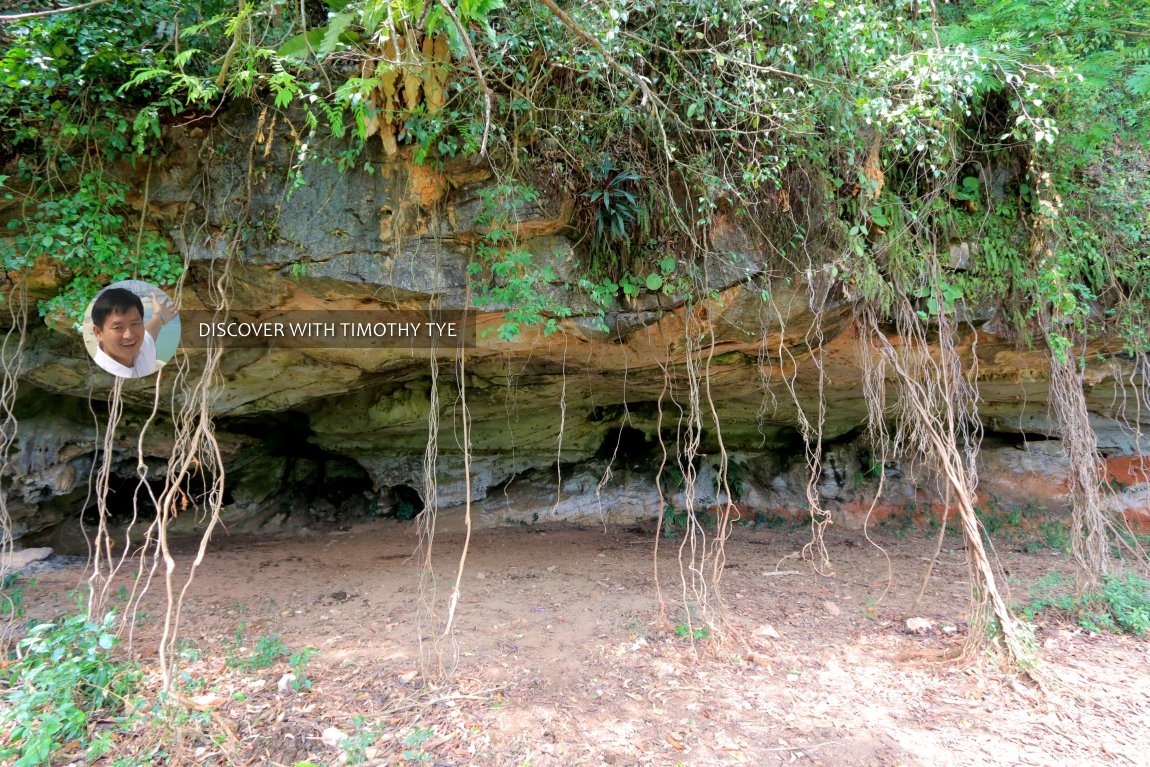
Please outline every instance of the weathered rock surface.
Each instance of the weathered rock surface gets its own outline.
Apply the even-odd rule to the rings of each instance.
[[[703,326],[701,371],[719,423],[706,405],[696,494],[704,506],[724,500],[714,483],[721,448],[732,455],[733,497],[751,511],[803,508],[807,475],[798,430],[798,407],[814,415],[821,387],[826,397],[823,473],[816,490],[831,512],[850,525],[865,520],[877,474],[858,437],[866,416],[851,304],[835,292],[829,272],[811,272],[808,282],[772,279],[763,259],[768,247],[723,219],[715,227],[716,258],[703,269],[711,299],[690,307],[674,296],[649,292],[600,310],[570,287],[583,274],[570,228],[571,202],[560,197],[517,209],[519,236],[538,266],[551,266],[557,280],[542,289],[574,315],[549,337],[531,327],[509,342],[490,331],[504,320],[499,306],[476,315],[480,334],[461,378],[453,357],[403,349],[230,349],[220,364],[213,405],[228,474],[227,529],[253,530],[321,524],[359,515],[394,513],[421,493],[432,386],[438,396],[437,506],[456,507],[467,497],[460,443],[464,395],[471,420],[471,496],[483,524],[527,523],[547,518],[624,520],[652,516],[659,508],[654,472],[662,460],[659,423],[672,467],[688,394],[685,364]],[[176,129],[149,186],[147,218],[190,262],[181,308],[205,308],[238,225],[243,235],[227,288],[233,315],[308,309],[461,309],[469,307],[468,269],[484,231],[475,223],[491,176],[484,166],[462,161],[427,167],[375,151],[371,175],[317,163],[305,168],[306,184],[286,194],[295,148],[284,125],[263,135],[250,179],[244,162],[255,122],[237,109],[216,132]],[[77,335],[32,322],[22,361],[18,430],[4,482],[17,538],[80,519],[100,447],[112,380],[88,359]],[[1065,500],[1057,484],[1065,465],[1048,412],[1044,353],[1024,350],[975,323],[961,348],[977,359],[987,441],[983,489],[1010,498]],[[156,397],[156,378],[124,383],[127,414],[112,443],[115,509],[124,514],[140,494],[137,467],[142,460],[149,480],[160,477],[172,447],[171,409],[187,394],[166,368]],[[1088,397],[1101,446],[1112,460],[1142,453],[1128,425],[1138,416],[1133,402],[1116,396],[1117,384],[1132,372],[1131,361],[1109,356],[1089,369]],[[919,467],[886,465],[884,509],[935,499],[935,482]],[[1128,468],[1116,509],[1145,509],[1146,479]],[[190,347],[183,358],[196,376],[205,354]],[[143,439],[137,437],[155,400],[161,404]],[[253,194],[247,218],[237,222],[250,183]],[[49,291],[53,276],[38,273],[37,290]],[[189,533],[197,527],[194,513],[177,523]],[[682,487],[665,490],[674,505]]]
[[[46,559],[54,553],[53,549],[49,547],[37,547],[0,553],[0,572],[7,573],[19,571],[34,562],[38,562]]]

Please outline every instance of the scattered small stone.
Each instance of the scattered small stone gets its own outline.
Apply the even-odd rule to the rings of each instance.
[[[215,694],[207,694],[203,695],[198,695],[191,698],[193,704],[202,709],[208,709],[219,705],[227,700],[223,696]]]
[[[34,562],[42,561],[53,555],[54,551],[51,547],[39,547],[13,551],[0,557],[0,570],[9,571],[19,570]]]
[[[558,566],[553,565],[546,568],[548,572],[555,572],[558,568]]]
[[[830,601],[824,601],[823,606],[824,610],[832,617],[837,617],[841,615],[841,610],[838,605]]]
[[[291,683],[296,680],[296,674],[289,672],[282,675],[277,684],[277,688],[279,692],[284,693],[289,692]]]
[[[483,572],[477,572],[476,577],[479,580],[485,580],[487,577],[485,573]]]
[[[906,625],[908,629],[917,633],[924,633],[930,631],[932,627],[932,625],[930,621],[924,618],[918,617],[913,617],[906,620]]]
[[[946,634],[952,634],[957,632],[957,627],[952,625],[945,625],[940,628]]]
[[[775,639],[780,639],[781,637],[779,633],[775,630],[771,624],[764,624],[756,629],[754,633],[757,636]]]
[[[321,740],[324,744],[334,748],[348,738],[348,734],[335,727],[329,727],[324,729],[321,735]]]

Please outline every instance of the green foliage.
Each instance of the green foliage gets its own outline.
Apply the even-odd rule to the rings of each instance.
[[[154,63],[159,50],[171,43],[176,25],[190,12],[162,0],[135,2],[116,0],[86,10],[81,24],[73,14],[57,14],[5,24],[0,60],[0,112],[8,116],[0,130],[0,148],[35,149],[61,158],[60,172],[67,172],[81,149],[91,150],[109,160],[132,155],[143,136],[159,133],[154,112],[132,108],[155,93],[140,90],[128,104],[117,98],[117,88],[137,69]]]
[[[87,305],[99,290],[109,283],[132,278],[163,285],[175,283],[182,270],[181,259],[169,252],[166,242],[154,232],[131,233],[125,202],[126,186],[106,175],[96,172],[83,174],[73,188],[51,192],[23,218],[10,220],[7,228],[15,234],[4,254],[4,269],[22,268],[42,258],[53,260],[73,275],[61,293],[41,305],[41,314],[55,315],[78,327]]]
[[[685,510],[680,510],[668,503],[663,514],[662,533],[664,538],[669,539],[674,539],[683,536],[691,523],[690,514]]]
[[[508,314],[498,332],[505,339],[536,323],[551,333],[578,302],[553,299],[555,280],[518,241],[515,186],[573,198],[585,272],[578,285],[602,320],[611,302],[654,293],[687,300],[709,293],[707,264],[726,257],[716,246],[716,233],[733,221],[769,244],[759,274],[798,274],[839,253],[830,273],[850,294],[889,310],[895,298],[910,297],[925,324],[975,303],[992,305],[1025,336],[1038,329],[1056,356],[1066,357],[1079,337],[1106,327],[1121,332],[1132,352],[1150,347],[1150,246],[1144,213],[1150,203],[1147,168],[1150,0],[1102,4],[1056,0],[977,0],[939,5],[941,20],[915,0],[811,2],[803,0],[632,0],[624,5],[572,2],[564,10],[585,35],[575,35],[544,6],[527,0],[460,0],[453,4],[494,95],[489,154],[512,181],[485,205],[486,226],[472,274],[484,276],[475,300]],[[140,276],[173,271],[146,230],[139,249],[115,242],[112,233],[133,230],[119,203],[98,210],[83,201],[35,221],[37,205],[75,198],[99,163],[159,155],[166,116],[190,109],[213,112],[227,99],[252,99],[300,124],[296,186],[306,159],[334,162],[345,172],[373,172],[359,161],[378,113],[371,94],[381,85],[395,41],[446,34],[457,63],[466,57],[459,31],[440,5],[416,0],[331,0],[326,18],[303,20],[299,6],[266,0],[236,3],[113,0],[85,12],[83,25],[66,13],[9,25],[0,63],[1,154],[22,159],[9,187],[28,198],[26,238],[5,260],[23,264],[60,220],[72,230],[101,213],[122,217],[95,229],[108,244],[85,243],[80,261],[117,248],[141,261]],[[439,109],[405,99],[388,117],[419,163],[477,153],[487,104],[471,66],[454,66]],[[947,263],[948,247],[973,242],[966,265]],[[344,142],[334,155],[317,148],[324,135]],[[82,280],[60,304],[74,305],[87,287]],[[105,263],[87,276],[94,283],[113,271]],[[931,253],[944,270],[928,268]]]
[[[423,746],[433,738],[435,733],[431,728],[424,728],[416,727],[404,740],[405,748],[403,752],[403,758],[408,761],[419,763],[429,763],[433,762],[433,757],[424,750]]]
[[[379,46],[393,36],[404,34],[412,20],[419,18],[424,12],[425,0],[340,0],[334,2],[328,1],[335,13],[329,14],[328,22],[284,41],[276,52],[280,58],[302,64],[313,58],[320,62],[336,53],[362,52],[367,46]],[[488,24],[489,16],[506,7],[503,0],[459,0],[453,8],[465,29],[476,25],[483,37],[494,37],[494,31]],[[446,34],[456,50],[463,53],[463,43],[451,18],[438,4],[431,0],[431,7],[427,9],[424,31],[427,35]]]
[[[310,269],[310,262],[306,261],[297,261],[292,263],[289,269],[289,274],[293,280],[298,281],[305,279],[309,275]]]
[[[240,625],[236,632],[234,643],[229,649],[226,659],[226,664],[243,672],[250,673],[273,667],[285,661],[292,670],[294,677],[289,684],[297,692],[306,689],[311,690],[312,683],[305,673],[305,669],[317,650],[308,646],[302,650],[292,652],[278,634],[269,634],[259,638],[249,654],[241,656],[243,641],[244,625]]]
[[[991,497],[985,504],[976,507],[975,512],[987,536],[993,539],[1011,540],[1016,538],[1020,535],[1023,522],[1023,509],[1017,505],[1002,506],[996,498]]]
[[[384,734],[385,728],[375,724],[369,725],[366,719],[360,715],[353,718],[354,732],[340,744],[340,748],[347,754],[347,764],[352,765],[361,764],[367,760],[366,749],[374,745],[377,740]]]
[[[45,623],[33,626],[19,644],[19,655],[2,672],[6,688],[2,695],[8,710],[5,717],[11,728],[0,750],[0,759],[12,759],[14,767],[52,764],[64,745],[79,744],[89,761],[96,760],[110,749],[111,731],[93,727],[95,720],[112,720],[122,725],[136,714],[130,699],[141,680],[135,666],[118,661],[110,652],[116,643],[114,614],[109,614],[101,621],[90,620],[84,615],[71,616],[55,623]]]
[[[1047,547],[1066,553],[1071,553],[1071,542],[1070,531],[1065,523],[1057,521],[1044,521],[1039,525],[1038,532],[1040,542]]]
[[[945,30],[951,38],[993,44],[1019,58],[1028,58],[1051,68],[1058,76],[1035,81],[1032,88],[1015,93],[1017,111],[1057,124],[1049,131],[1034,135],[1033,159],[1036,170],[1021,188],[1023,213],[1042,217],[1050,230],[1046,243],[1053,246],[1020,280],[1034,308],[1049,306],[1056,326],[1045,333],[1052,352],[1064,361],[1074,338],[1105,325],[1121,332],[1131,352],[1145,349],[1150,338],[1150,290],[1142,276],[1150,266],[1150,236],[1145,225],[1145,211],[1150,203],[1150,180],[1137,169],[1146,165],[1150,140],[1150,101],[1147,97],[1150,69],[1150,46],[1146,21],[1150,16],[1150,2],[1109,3],[1063,2],[1056,0],[986,0],[974,3],[968,16]]]
[[[304,649],[291,653],[288,658],[288,664],[295,676],[289,684],[295,692],[312,689],[312,681],[305,673],[305,669],[314,655],[319,651],[314,647],[305,647]]]
[[[806,524],[806,520],[799,517],[788,517],[775,512],[758,512],[753,515],[753,520],[751,523],[752,530],[757,530],[761,528],[769,530],[800,529]]]
[[[474,277],[488,276],[488,281],[479,284],[473,300],[477,306],[504,310],[505,320],[497,330],[499,338],[508,341],[513,340],[525,326],[541,326],[546,337],[560,329],[558,319],[571,316],[571,308],[557,304],[551,297],[547,284],[559,281],[551,267],[535,268],[533,255],[518,244],[518,224],[525,216],[525,209],[536,201],[538,194],[531,188],[513,184],[506,184],[480,191],[483,207],[474,220],[475,227],[484,233],[476,251],[478,260],[469,264],[469,273]]]
[[[277,634],[270,634],[259,638],[250,655],[244,657],[237,654],[241,649],[239,645],[243,642],[243,629],[241,626],[236,635],[236,646],[233,651],[229,653],[226,662],[228,666],[247,672],[270,668],[292,653]]]
[[[417,506],[411,501],[404,499],[400,499],[397,504],[396,509],[396,519],[400,521],[409,521],[415,518],[419,512]]]
[[[595,228],[593,234],[593,250],[596,255],[611,256],[610,247],[624,248],[634,236],[644,237],[649,231],[649,218],[647,209],[638,201],[632,189],[643,179],[642,175],[618,167],[606,153],[590,170],[591,187],[581,193],[588,200],[595,211]],[[661,283],[652,289],[658,289]]]
[[[906,538],[910,532],[916,530],[916,520],[920,514],[929,513],[929,507],[923,508],[912,502],[908,502],[900,509],[892,512],[881,521],[880,528],[892,532],[901,540]]]
[[[1031,601],[1023,607],[1023,614],[1031,621],[1044,612],[1052,612],[1075,622],[1084,628],[1097,633],[1127,633],[1140,636],[1150,631],[1150,582],[1133,574],[1105,575],[1098,591],[1076,596],[1069,580],[1056,573],[1051,573],[1035,583],[1028,591]]]
[[[707,638],[709,634],[708,630],[702,627],[691,630],[688,624],[682,623],[675,626],[674,631],[676,635],[681,638],[685,638],[689,637],[694,641],[696,641]]]
[[[0,620],[19,620],[25,617],[26,609],[24,600],[26,585],[19,573],[7,573],[0,580]]]
[[[726,485],[730,492],[730,502],[735,503],[740,502],[745,494],[747,481],[746,474],[746,466],[736,461],[728,461],[726,468]],[[715,494],[717,499],[725,493],[725,489],[719,481],[719,474],[715,475]]]
[[[141,229],[140,217],[130,212],[125,200],[126,187],[102,170],[106,164],[155,154],[161,133],[157,107],[147,101],[158,94],[141,88],[125,100],[116,89],[139,67],[148,66],[168,43],[181,16],[171,4],[154,0],[142,3],[108,2],[86,11],[83,24],[67,13],[25,20],[5,26],[0,58],[0,163],[10,161],[11,175],[0,177],[4,201],[18,207],[19,214],[7,220],[11,238],[0,247],[3,269],[20,269],[41,258],[57,264],[61,272],[71,276],[60,295],[41,305],[41,312],[75,324],[95,292],[110,281],[132,277],[168,285],[178,276],[180,262],[154,232]]]

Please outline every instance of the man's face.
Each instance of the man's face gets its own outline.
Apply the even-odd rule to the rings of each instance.
[[[106,354],[126,367],[132,367],[144,339],[144,324],[142,315],[134,306],[126,312],[118,313],[114,311],[106,315],[103,327],[93,325],[94,335]]]

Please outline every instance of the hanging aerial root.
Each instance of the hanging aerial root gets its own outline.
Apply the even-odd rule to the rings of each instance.
[[[867,436],[872,453],[872,459],[878,463],[878,482],[875,494],[865,516],[863,527],[863,534],[869,544],[881,552],[887,564],[887,583],[875,604],[882,604],[893,585],[894,578],[893,565],[888,551],[870,536],[870,522],[884,491],[886,476],[885,468],[895,451],[887,425],[888,410],[886,398],[886,367],[881,353],[872,346],[870,334],[860,329],[860,325],[867,320],[856,317],[855,327],[862,373],[862,389],[867,409]]]
[[[668,394],[671,383],[669,361],[667,365],[660,365],[663,373],[663,385],[657,401],[657,413],[656,434],[661,452],[660,463],[656,473],[655,481],[658,498],[657,519],[652,557],[653,577],[658,605],[657,621],[661,624],[669,624],[666,602],[662,592],[659,570],[660,541],[663,535],[667,506],[666,493],[663,482],[664,474],[668,460],[667,444],[663,437],[664,401]]]
[[[117,569],[113,548],[115,543],[108,525],[108,512],[107,503],[112,467],[114,460],[116,434],[123,410],[122,392],[124,379],[116,376],[108,399],[108,416],[103,435],[95,480],[95,496],[98,514],[97,525],[93,538],[89,541],[91,574],[88,579],[87,617],[91,620],[100,616],[104,609],[107,593]]]
[[[818,397],[813,424],[799,396],[796,384],[799,362],[784,344],[784,334],[780,333],[777,355],[784,372],[788,367],[792,373],[782,372],[782,380],[795,407],[804,447],[804,456],[807,468],[807,481],[804,489],[811,533],[811,537],[796,556],[810,560],[816,572],[822,575],[833,575],[829,554],[824,539],[826,529],[831,523],[831,516],[823,506],[818,487],[822,474],[823,437],[826,417],[826,399],[825,395],[826,377],[823,356],[824,334],[822,324],[826,294],[819,295],[812,289],[808,304],[815,320],[806,335],[805,340],[810,359],[816,367],[818,378]],[[775,310],[781,328],[784,319],[776,305]]]
[[[14,543],[12,524],[7,501],[8,491],[4,483],[9,471],[11,450],[18,437],[19,425],[15,412],[15,404],[24,357],[23,353],[26,336],[28,307],[26,282],[19,276],[16,283],[6,297],[6,301],[11,323],[0,345],[0,608],[0,615],[7,616],[4,622],[15,621],[18,614],[7,589],[3,588],[9,574],[7,569]],[[12,635],[0,626],[0,638]],[[0,651],[6,650],[4,638],[0,643]]]
[[[1103,486],[1106,476],[1106,468],[1098,452],[1097,437],[1090,423],[1082,380],[1073,355],[1067,350],[1064,355],[1050,354],[1051,382],[1049,405],[1059,423],[1060,435],[1068,460],[1068,478],[1071,502],[1071,531],[1072,553],[1078,567],[1078,587],[1084,591],[1094,590],[1109,571],[1111,564],[1111,541],[1118,538],[1118,530],[1106,508]]]
[[[436,628],[437,598],[437,585],[432,557],[438,513],[438,456],[439,420],[438,362],[433,348],[430,358],[430,372],[428,432],[423,461],[423,494],[424,508],[419,514],[416,521],[419,541],[419,605],[417,613],[417,637],[419,644],[419,655],[424,679],[434,676],[431,667],[434,657],[434,644],[425,647],[426,627]]]
[[[711,391],[711,364],[715,349],[714,329],[707,313],[694,306],[688,310],[685,326],[684,364],[687,398],[677,432],[676,463],[682,475],[685,524],[678,552],[684,627],[693,644],[703,636],[713,637],[708,646],[717,650],[735,636],[722,599],[721,584],[725,563],[725,547],[736,513],[731,498],[727,474],[728,460],[715,404]],[[712,428],[720,454],[715,480],[714,533],[709,535],[707,509],[701,508],[699,495],[700,469],[708,458],[702,451],[705,415]],[[667,523],[661,513],[659,531]],[[666,377],[670,370],[670,364],[664,370]]]
[[[465,486],[464,507],[465,536],[452,589],[447,599],[446,612],[440,628],[436,598],[437,583],[431,556],[438,508],[436,462],[438,448],[439,412],[437,391],[430,399],[428,439],[425,452],[424,471],[425,507],[419,519],[421,558],[420,588],[421,600],[418,617],[418,639],[420,646],[420,662],[425,681],[443,681],[453,673],[458,664],[459,650],[454,631],[462,593],[462,586],[473,532],[472,491],[471,417],[467,396],[467,358],[465,349],[459,347],[455,364],[458,411],[461,422],[460,434]],[[431,358],[433,391],[437,385],[438,369],[433,348]],[[470,285],[465,294],[465,304],[470,302]]]
[[[156,519],[147,532],[144,547],[151,552],[151,567],[146,567],[142,559],[130,605],[138,607],[141,597],[149,588],[153,575],[162,568],[165,606],[158,652],[163,691],[172,700],[182,700],[172,685],[178,657],[176,650],[183,607],[198,570],[205,558],[211,537],[220,523],[220,514],[224,505],[225,473],[223,457],[215,433],[213,414],[220,381],[219,368],[224,349],[216,339],[209,339],[199,375],[193,378],[186,354],[181,354],[165,367],[175,366],[172,383],[174,437],[161,492],[155,497]],[[222,260],[208,262],[206,305],[212,308],[214,321],[225,321],[230,307],[232,269],[243,241],[244,227],[237,225]],[[170,529],[178,514],[190,511],[200,514],[203,528],[195,554],[179,584],[176,572],[176,559],[171,548]],[[261,115],[247,154],[245,203],[237,214],[237,222],[249,216],[253,192],[254,154],[263,130],[265,115]],[[189,500],[188,489],[194,479],[206,488],[200,495]],[[165,375],[162,368],[155,385],[159,388]],[[183,292],[182,276],[177,286],[177,296]],[[205,197],[211,190],[205,180],[203,187]],[[137,449],[143,450],[143,435]],[[211,205],[205,204],[202,209],[210,211]],[[185,257],[185,275],[189,265]]]
[[[875,310],[868,306],[859,314],[859,332],[865,337],[865,345],[877,350],[886,368],[893,374],[900,394],[894,412],[898,430],[893,441],[932,466],[953,494],[966,546],[971,588],[970,627],[963,655],[969,657],[985,645],[996,631],[1006,654],[1020,670],[1035,676],[1033,651],[1026,627],[1014,618],[998,588],[975,510],[975,493],[977,484],[976,459],[982,428],[977,416],[977,394],[973,385],[976,369],[965,369],[955,344],[957,332],[945,311],[938,315],[939,349],[932,353],[924,325],[906,296],[901,296],[894,315],[902,343],[897,350],[880,330]]]

